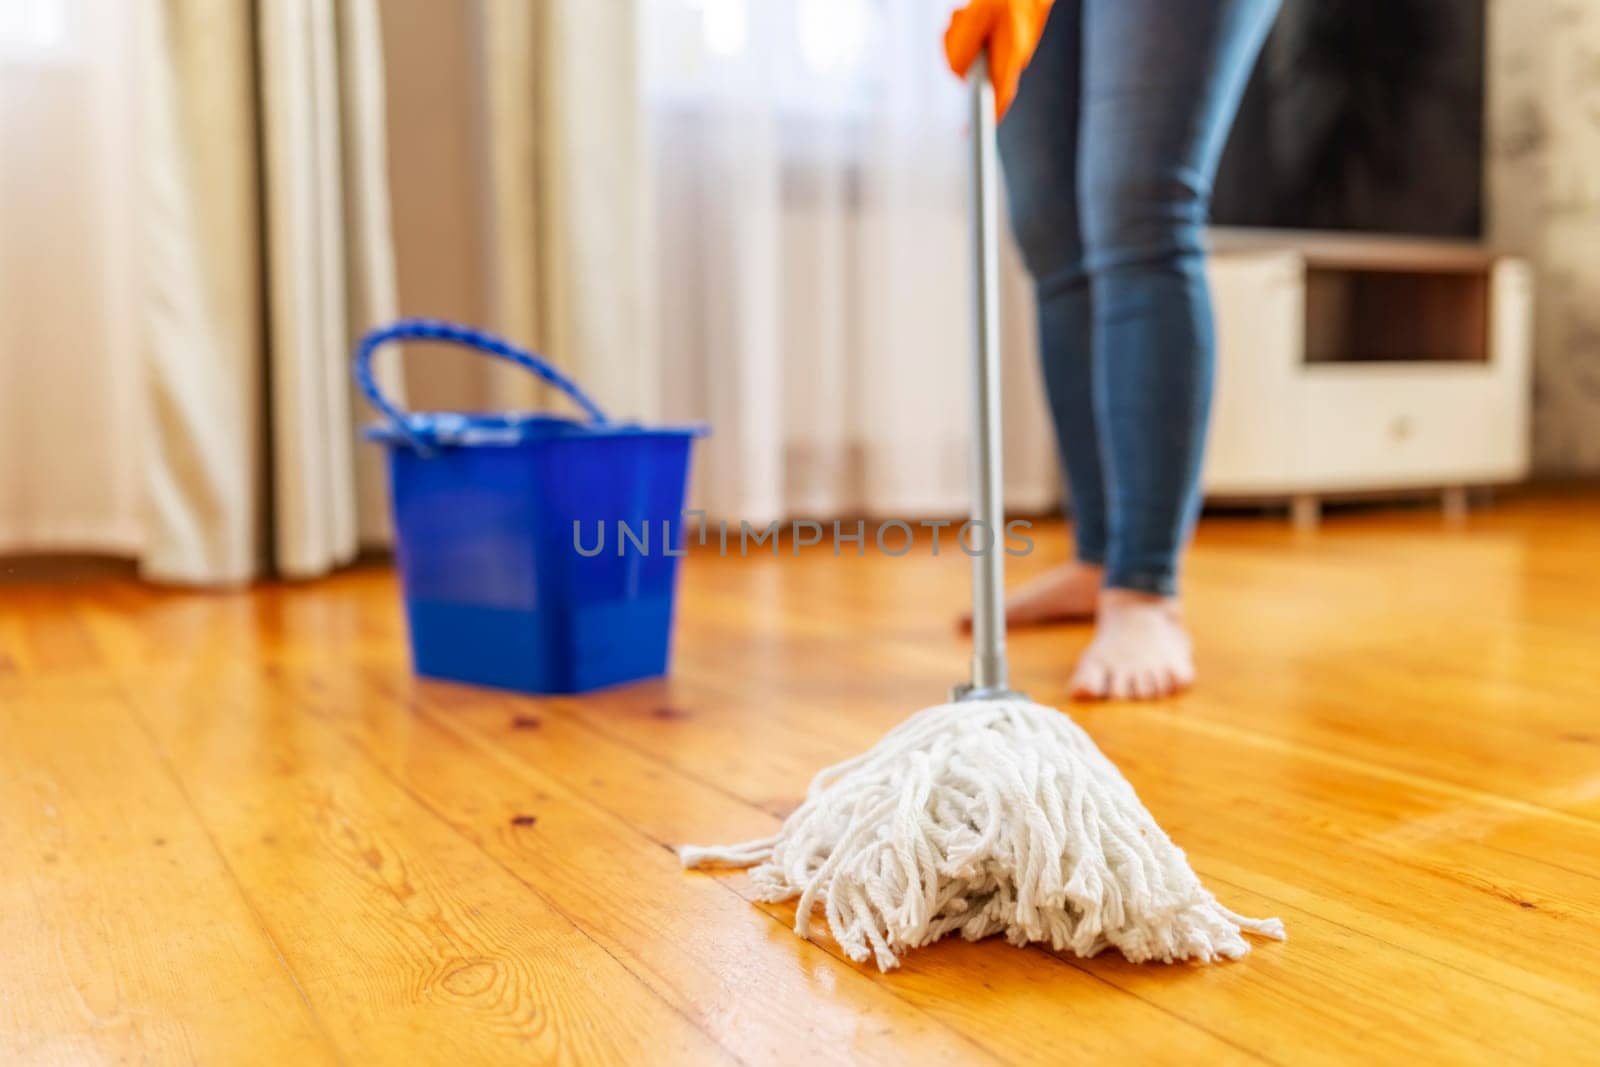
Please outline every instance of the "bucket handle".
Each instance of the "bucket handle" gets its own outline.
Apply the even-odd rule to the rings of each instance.
[[[519,348],[501,338],[480,330],[441,320],[407,317],[370,331],[360,339],[354,361],[354,376],[366,399],[389,419],[395,429],[420,451],[428,451],[426,444],[412,429],[406,412],[382,393],[372,374],[371,360],[377,349],[390,342],[413,340],[442,342],[460,345],[520,366],[562,391],[581,408],[593,423],[604,424],[610,421],[600,408],[568,377],[533,352]]]

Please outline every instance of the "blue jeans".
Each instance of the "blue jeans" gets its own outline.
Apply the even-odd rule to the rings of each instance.
[[[1279,0],[1058,0],[999,135],[1013,229],[1037,290],[1044,378],[1070,491],[1079,560],[1104,565],[1107,586],[1168,595],[1176,593],[1179,555],[1193,528],[1200,506],[1199,479],[1213,378],[1214,340],[1202,242],[1213,176],[1244,87]]]

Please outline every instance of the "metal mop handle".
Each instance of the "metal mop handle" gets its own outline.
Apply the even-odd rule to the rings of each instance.
[[[987,542],[986,550],[973,556],[972,668],[970,685],[961,692],[979,698],[1009,691],[1005,644],[1004,583],[1004,518],[1002,492],[1001,391],[999,319],[999,288],[996,123],[994,93],[989,81],[986,56],[980,54],[971,71],[971,213],[973,265],[974,354],[973,359],[972,519]]]

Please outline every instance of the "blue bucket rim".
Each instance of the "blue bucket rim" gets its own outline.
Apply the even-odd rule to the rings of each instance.
[[[503,447],[538,441],[561,439],[594,439],[628,437],[660,437],[697,438],[710,434],[709,425],[702,423],[661,426],[648,426],[635,422],[592,422],[535,412],[409,412],[404,415],[406,426],[403,430],[392,422],[371,423],[362,430],[365,439],[383,444],[413,446],[417,444],[464,447]]]

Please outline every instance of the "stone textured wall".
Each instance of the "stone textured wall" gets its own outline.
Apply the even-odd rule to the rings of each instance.
[[[1500,247],[1529,257],[1538,277],[1535,371],[1534,460],[1537,473],[1556,477],[1600,473],[1600,4],[1594,0],[1489,0],[1486,196],[1489,238]]]

